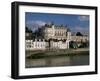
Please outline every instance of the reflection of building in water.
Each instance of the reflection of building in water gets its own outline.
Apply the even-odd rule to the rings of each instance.
[[[69,49],[70,40],[71,41],[76,41],[74,42],[80,43],[89,41],[88,37],[86,36],[78,36],[74,35],[74,36],[71,35],[71,31],[66,27],[62,26],[64,25],[57,26],[59,25],[49,24],[51,25],[46,24],[46,25],[42,27],[41,32],[40,29],[38,33],[41,33],[37,35],[41,35],[42,38],[38,38],[41,36],[33,38],[32,39],[32,34],[31,33],[33,32],[29,32],[29,35],[27,31],[26,33],[26,38],[25,43],[26,41],[26,50],[38,50],[53,49]]]

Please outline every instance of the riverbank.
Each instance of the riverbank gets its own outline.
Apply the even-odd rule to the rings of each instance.
[[[80,55],[87,55],[85,54],[89,55],[89,49],[87,48],[77,48],[79,49],[75,49],[61,50],[56,50],[58,49],[53,50],[39,51],[41,50],[35,51],[26,51],[26,58],[29,59],[34,59],[45,58],[49,58],[63,56],[67,56]]]
[[[81,54],[80,55],[76,55],[62,56],[57,56],[49,57],[34,59],[26,59],[25,66],[27,68],[36,68],[39,67],[37,68],[42,67],[53,67],[66,66],[78,66],[82,65],[80,66],[85,65],[89,65],[89,55],[85,55]]]

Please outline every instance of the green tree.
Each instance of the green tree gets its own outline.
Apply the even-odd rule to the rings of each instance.
[[[77,32],[76,35],[77,36],[83,36],[81,32]]]

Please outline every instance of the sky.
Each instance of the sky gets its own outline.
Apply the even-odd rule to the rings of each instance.
[[[25,26],[29,27],[29,28],[33,30],[31,31],[35,31],[35,30],[39,28],[37,27],[41,27],[46,24],[49,23],[53,22],[55,25],[61,25],[61,24],[68,27],[71,31],[72,32],[76,33],[74,32],[80,32],[84,34],[88,34],[89,32],[89,15],[79,15],[65,14],[60,14],[46,13],[40,13],[26,12],[25,15]]]

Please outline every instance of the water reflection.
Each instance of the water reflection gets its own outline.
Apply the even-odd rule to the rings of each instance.
[[[74,55],[72,56],[63,56],[48,58],[34,59],[26,59],[26,68],[37,67],[51,67],[54,66],[52,67],[57,66],[69,66],[82,65],[89,65],[89,55]]]

